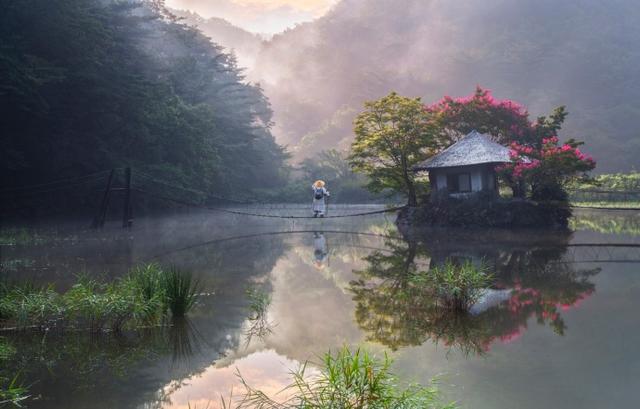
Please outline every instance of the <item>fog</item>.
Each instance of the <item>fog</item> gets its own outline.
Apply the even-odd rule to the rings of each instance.
[[[401,2],[389,0],[343,0],[322,17],[287,30],[266,41],[255,41],[251,49],[236,42],[234,37],[221,38],[212,27],[202,27],[205,33],[242,56],[249,80],[260,82],[274,109],[274,133],[279,143],[289,144],[297,160],[319,150],[333,148],[346,149],[352,139],[352,121],[365,100],[379,97],[393,90],[411,96],[421,96],[425,102],[432,102],[446,95],[459,96],[471,94],[477,84],[491,89],[496,97],[513,99],[527,106],[533,116],[547,114],[558,105],[566,105],[570,115],[560,137],[574,137],[587,141],[587,149],[599,161],[598,172],[633,170],[640,152],[640,140],[635,122],[640,106],[640,89],[636,76],[640,55],[639,11],[633,1],[611,1],[579,0],[559,3],[551,0],[486,1],[406,0]]]

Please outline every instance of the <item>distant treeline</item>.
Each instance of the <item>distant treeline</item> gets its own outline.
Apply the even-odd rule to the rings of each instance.
[[[275,142],[270,130],[272,110],[260,87],[246,81],[234,58],[194,28],[186,26],[166,11],[160,1],[72,0],[25,0],[0,2],[0,192],[4,209],[70,207],[79,199],[104,187],[104,178],[97,184],[58,185],[30,193],[22,187],[65,178],[72,178],[111,168],[129,166],[154,178],[207,193],[189,200],[204,201],[207,195],[252,197],[259,190],[283,187],[288,179],[287,152]]]
[[[594,177],[590,183],[585,183],[578,185],[576,189],[583,190],[620,191],[631,191],[640,192],[640,172],[632,171],[633,172],[625,173],[603,174]]]

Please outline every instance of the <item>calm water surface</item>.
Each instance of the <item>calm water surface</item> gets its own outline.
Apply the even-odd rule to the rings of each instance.
[[[640,343],[640,215],[632,213],[580,212],[572,222],[575,232],[462,230],[442,229],[398,233],[391,216],[297,222],[209,214],[181,214],[136,220],[134,228],[125,234],[114,226],[98,234],[70,225],[38,226],[39,240],[1,245],[2,273],[12,278],[55,283],[61,291],[70,286],[79,271],[109,279],[123,274],[131,265],[153,261],[191,271],[201,278],[206,294],[190,319],[170,329],[96,338],[80,334],[4,334],[19,351],[11,365],[23,373],[37,398],[27,405],[33,408],[183,408],[218,404],[220,395],[239,394],[238,370],[252,386],[274,395],[289,383],[288,372],[307,360],[314,362],[321,353],[348,345],[364,344],[377,353],[388,351],[395,361],[393,370],[405,380],[425,383],[437,375],[448,399],[459,401],[464,408],[577,408],[636,407],[640,376],[640,361],[637,348]],[[486,262],[496,280],[470,316],[455,319],[436,312],[419,288],[407,284],[411,272],[427,270],[447,259]],[[264,316],[253,318],[244,292],[252,287],[270,294],[272,301]],[[339,210],[346,213],[363,211],[355,208]]]

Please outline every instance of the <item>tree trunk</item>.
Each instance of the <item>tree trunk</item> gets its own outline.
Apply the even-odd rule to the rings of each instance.
[[[408,206],[414,207],[417,206],[417,199],[415,187],[412,179],[409,174],[409,170],[407,166],[407,162],[405,157],[403,155],[402,160],[402,166],[403,176],[407,189],[408,202]]]
[[[526,191],[525,188],[524,184],[521,182],[514,182],[511,186],[514,198],[525,198]]]

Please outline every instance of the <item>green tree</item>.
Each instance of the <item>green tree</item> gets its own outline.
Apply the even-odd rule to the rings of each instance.
[[[416,180],[412,167],[430,156],[435,145],[435,127],[430,114],[425,110],[420,98],[403,97],[394,92],[378,100],[365,102],[365,110],[356,117],[355,124],[355,140],[352,144],[349,159],[350,164],[355,171],[365,174],[371,179],[367,186],[372,192],[379,192],[388,189],[404,194],[408,200],[408,205],[417,206]]]
[[[196,29],[182,24],[165,8],[163,0],[147,0],[131,2],[92,0],[26,0],[0,2],[0,166],[0,191],[4,190],[0,208],[9,212],[39,211],[91,204],[104,180],[91,180],[81,185],[38,194],[15,193],[23,186],[76,177],[116,167],[133,166],[135,183],[146,191],[174,196],[185,192],[170,192],[149,180],[162,180],[176,186],[203,193],[187,198],[192,202],[216,196],[251,197],[260,189],[275,188],[282,183],[287,153],[275,141],[270,129],[272,110],[259,85],[247,83],[234,58]]]

